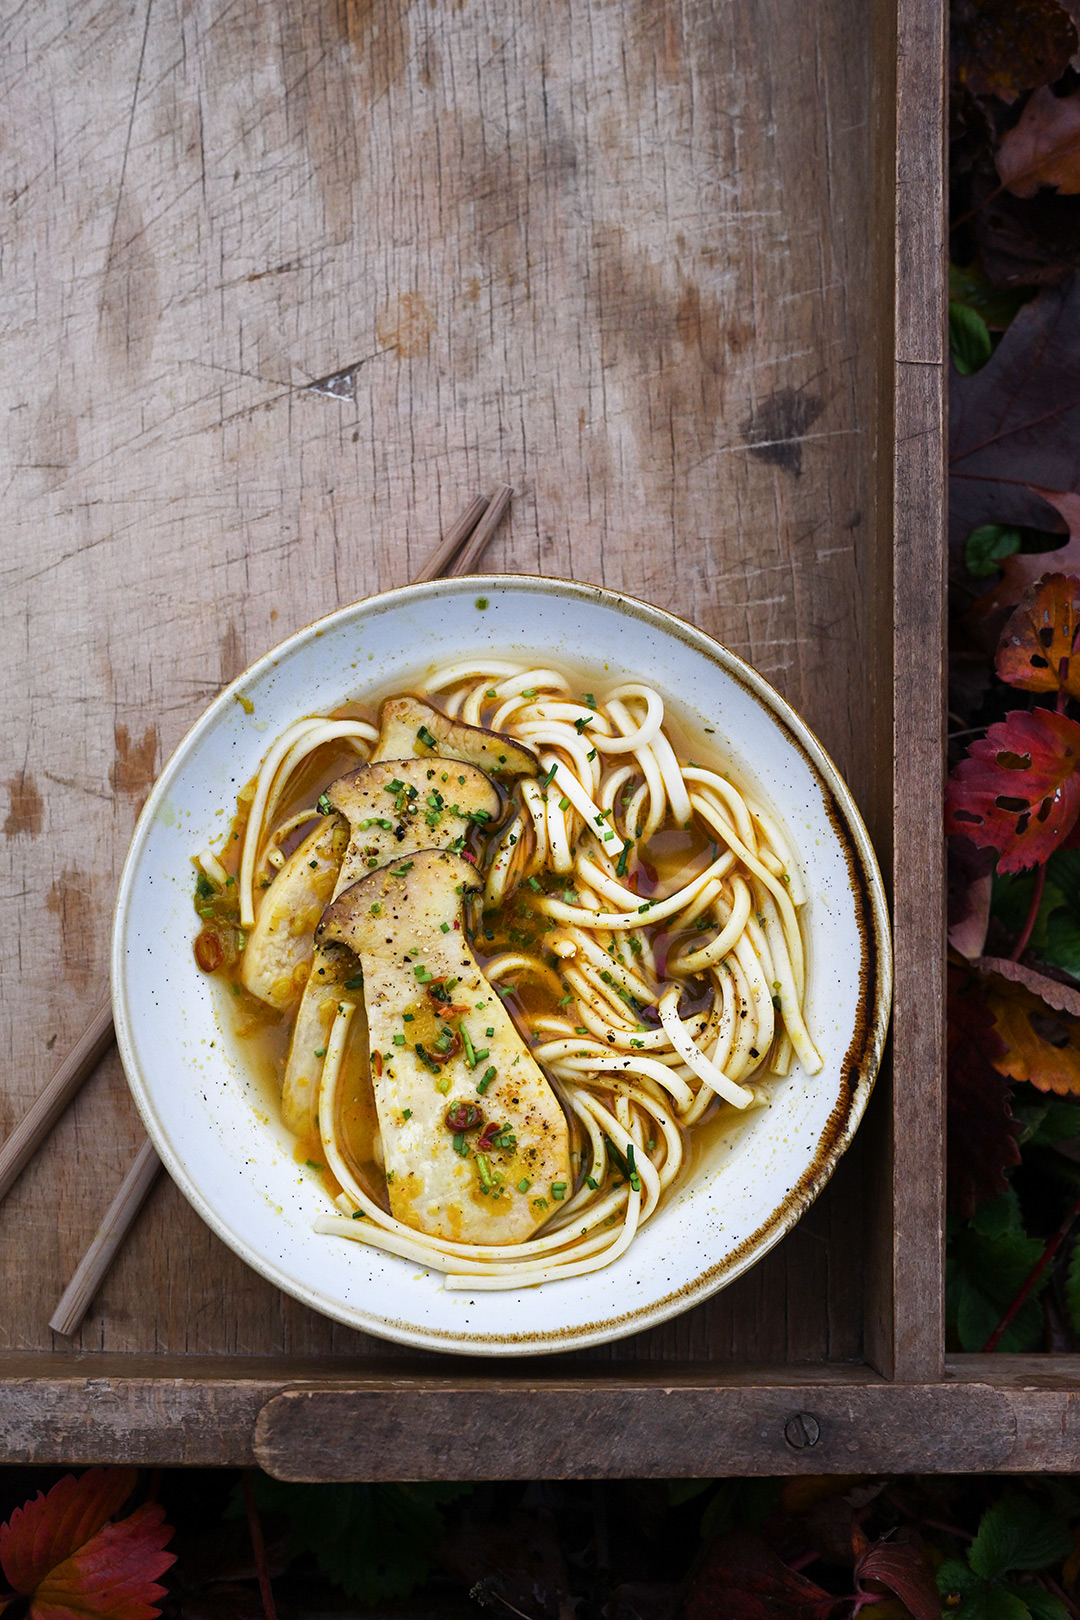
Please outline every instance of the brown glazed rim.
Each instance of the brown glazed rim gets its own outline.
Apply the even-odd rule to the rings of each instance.
[[[169,1172],[203,1219],[258,1273],[313,1308],[351,1326],[409,1346],[461,1353],[524,1355],[586,1348],[655,1326],[692,1307],[737,1278],[780,1240],[817,1198],[851,1140],[865,1110],[879,1068],[888,1027],[891,998],[891,947],[886,900],[879,867],[862,818],[835,764],[807,724],[760,674],[712,637],[671,613],[608,587],[530,575],[468,575],[397,588],[351,604],[296,631],[245,670],[212,703],[173,752],[178,756],[251,679],[268,676],[297,640],[324,634],[363,607],[370,617],[411,602],[501,591],[597,602],[680,641],[707,658],[757,702],[805,760],[820,788],[829,819],[846,858],[860,938],[859,1012],[843,1063],[841,1094],[819,1138],[810,1164],[779,1206],[739,1247],[687,1284],[639,1309],[549,1332],[484,1334],[446,1331],[387,1317],[357,1319],[363,1314],[340,1307],[250,1252],[245,1242],[231,1234],[175,1154],[134,1085],[135,1100]],[[156,788],[143,810],[120,884],[114,938],[114,1005],[121,1055],[129,1074],[138,1073],[124,1006],[120,914],[144,818],[153,817],[158,796]],[[171,773],[169,761],[158,783]]]

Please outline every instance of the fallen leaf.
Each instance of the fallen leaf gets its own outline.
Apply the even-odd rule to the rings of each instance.
[[[987,364],[967,378],[953,371],[950,387],[950,521],[954,545],[959,548],[973,529],[988,523],[1053,530],[1059,526],[1059,514],[1050,509],[1043,490],[1073,494],[1080,490],[1080,280],[1080,276],[1062,288],[1047,288],[1020,310]],[[1069,572],[1058,558],[1048,565]]]
[[[967,1218],[1008,1186],[1008,1171],[1021,1161],[1017,1140],[1021,1129],[1011,1112],[1011,1085],[995,1065],[1008,1054],[1006,1044],[997,1032],[984,981],[951,963],[948,970],[947,1029],[947,1184],[950,1207]]]
[[[970,960],[980,957],[984,948],[989,920],[993,878],[994,854],[991,848],[978,848],[967,837],[953,836],[948,839],[948,940],[953,949]]]
[[[951,54],[954,78],[977,96],[993,96],[1010,103],[1022,92],[1052,82],[1061,76],[1077,49],[1077,31],[1069,14],[1057,0],[954,0],[950,17]]]
[[[870,1547],[858,1561],[855,1571],[856,1589],[862,1595],[864,1582],[872,1580],[884,1586],[901,1598],[916,1620],[940,1620],[941,1604],[933,1569],[924,1550],[919,1546],[894,1542],[878,1542]]]
[[[1002,680],[1021,689],[1042,693],[1064,691],[1074,697],[1080,696],[1080,659],[1072,660],[1080,630],[1080,580],[1055,572],[1044,577],[1027,591],[1002,632],[996,658],[997,673]]]
[[[1080,1017],[1080,992],[1046,975],[1009,959],[990,957],[982,957],[977,965],[981,971],[996,973],[1012,982],[1020,984],[1037,996],[1055,1010],[1066,1012],[1073,1017]]]
[[[1009,611],[1021,601],[1025,592],[1042,578],[1053,572],[1080,578],[1080,495],[1038,488],[1033,491],[1057,510],[1069,526],[1070,538],[1061,547],[1039,553],[1019,553],[1005,557],[1002,562],[1002,574],[999,582],[975,602],[969,611],[968,620],[978,622]]]
[[[693,1577],[678,1620],[828,1620],[841,1600],[787,1567],[763,1540],[743,1531],[731,1531],[712,1538]]]
[[[1056,1095],[1080,1094],[1080,1024],[1065,1013],[1048,1008],[1041,998],[1022,985],[995,975],[988,983],[988,1002],[994,1014],[996,1031],[1007,1046],[1004,1055],[994,1060],[994,1068],[1015,1080],[1028,1082],[1041,1091],[1053,1091]]]
[[[1047,709],[1013,710],[970,746],[968,756],[953,769],[946,787],[946,832],[964,835],[981,848],[991,847],[999,851],[998,871],[1011,873],[1045,861],[1073,829],[1080,808],[1080,724]]]
[[[27,1620],[76,1620],[93,1615],[103,1620],[151,1620],[160,1613],[156,1603],[166,1592],[156,1579],[176,1561],[163,1549],[173,1534],[159,1505],[144,1504],[120,1522],[110,1522],[132,1491],[137,1479],[136,1470],[95,1468],[79,1477],[65,1476],[45,1497],[41,1494],[15,1511],[0,1529],[0,1566],[15,1592],[30,1599]]]
[[[1018,197],[1029,198],[1042,186],[1049,186],[1064,194],[1080,193],[1080,91],[1064,97],[1055,96],[1048,86],[1041,86],[1028,100],[1018,122],[1002,136],[995,160],[998,173],[1004,186]]]
[[[85,1544],[116,1514],[133,1491],[138,1478],[135,1468],[90,1468],[77,1479],[72,1475],[64,1476],[46,1495],[42,1493],[15,1510],[0,1528],[0,1565],[9,1584],[20,1594],[30,1595],[49,1572]]]
[[[174,1556],[162,1550],[172,1535],[172,1527],[164,1523],[165,1509],[157,1504],[144,1504],[122,1521],[106,1525],[76,1552],[46,1575],[35,1591],[30,1610],[30,1620],[67,1620],[73,1616],[99,1616],[103,1620],[152,1620],[160,1613],[157,1603],[167,1590],[155,1581],[174,1563]]]

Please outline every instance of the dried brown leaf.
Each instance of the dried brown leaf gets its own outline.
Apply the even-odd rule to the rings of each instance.
[[[1030,97],[1017,123],[1003,136],[995,158],[996,166],[1003,185],[1016,196],[1030,199],[1041,187],[1049,186],[1064,194],[1080,193],[1080,91],[1064,97],[1056,97],[1048,86],[1042,86]]]

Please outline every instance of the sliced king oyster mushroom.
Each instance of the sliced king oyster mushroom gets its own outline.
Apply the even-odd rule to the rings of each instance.
[[[321,821],[293,852],[265,892],[241,959],[241,980],[247,991],[281,1010],[295,1003],[303,991],[307,967],[312,961],[314,930],[331,896],[338,891],[336,882],[347,842],[346,825],[336,816]]]
[[[386,699],[380,713],[380,734],[371,757],[373,761],[414,756],[429,759],[436,756],[461,760],[479,767],[496,777],[536,777],[539,773],[539,760],[531,749],[503,734],[453,719],[414,696]]]
[[[527,1239],[572,1191],[567,1122],[551,1086],[474,958],[464,932],[464,895],[478,886],[475,870],[457,855],[443,851],[420,851],[404,871],[388,866],[342,892],[326,911],[316,939],[343,941],[362,961],[372,1080],[381,1134],[391,1212],[399,1219],[424,1233],[465,1243],[515,1243]]]
[[[368,872],[389,863],[395,869],[417,849],[444,848],[463,839],[471,823],[482,825],[499,817],[500,795],[483,772],[465,763],[414,758],[366,764],[329,785],[325,797],[350,821],[351,837],[335,884],[326,890],[317,911],[320,917],[327,901]],[[317,945],[295,1022],[283,1077],[282,1116],[287,1128],[303,1139],[316,1135],[318,1080],[335,1005],[359,971],[354,955],[340,945]],[[308,948],[318,918],[306,914]],[[279,877],[267,895],[274,894]]]

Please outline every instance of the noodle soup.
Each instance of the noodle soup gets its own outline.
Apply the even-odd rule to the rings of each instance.
[[[730,767],[669,721],[661,695],[646,685],[484,657],[443,666],[375,708],[359,704],[296,722],[272,746],[242,798],[225,849],[200,855],[198,965],[231,979],[239,1030],[275,1074],[299,1158],[319,1167],[336,1208],[315,1223],[326,1237],[359,1241],[443,1272],[447,1289],[512,1289],[602,1269],[620,1257],[678,1184],[701,1143],[768,1103],[771,1086],[798,1062],[808,1076],[822,1065],[803,1015],[807,960],[798,912],[806,897],[795,858],[772,814],[733,782]]]

